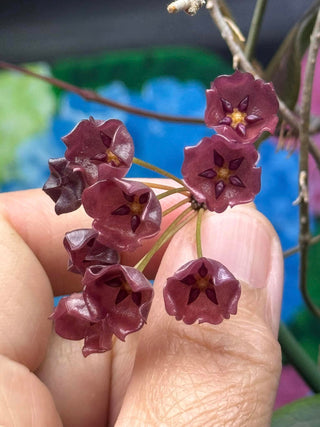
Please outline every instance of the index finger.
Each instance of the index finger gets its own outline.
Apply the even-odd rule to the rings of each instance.
[[[80,228],[90,228],[92,220],[85,212],[82,207],[73,212],[57,216],[54,211],[53,201],[39,189],[29,190],[0,194],[0,212],[28,245],[39,260],[50,280],[54,295],[63,295],[81,290],[80,276],[67,271],[67,263],[68,257],[62,242],[66,232]],[[146,240],[144,244],[134,252],[121,254],[121,263],[128,265],[133,265],[137,263],[159,237],[159,235],[154,238]],[[145,272],[148,277],[152,279],[155,275],[166,245],[161,249],[152,259]],[[181,195],[175,194],[167,198],[162,199],[161,204],[163,209],[181,200]],[[175,212],[163,218],[160,234],[164,231],[179,211],[179,208]],[[177,184],[169,180],[148,178],[148,182],[177,186]]]

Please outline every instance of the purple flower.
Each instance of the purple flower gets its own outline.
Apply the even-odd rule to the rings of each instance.
[[[211,137],[206,137],[201,140],[199,144],[193,147],[186,147],[184,152],[185,156],[182,168],[182,174],[186,185],[198,203],[205,203],[210,211],[222,212],[229,206],[250,202],[260,190],[260,186],[261,168],[254,167],[258,158],[258,154],[253,145],[245,145],[232,142],[220,135],[214,135]]]
[[[124,340],[128,334],[139,330],[146,322],[153,298],[153,289],[150,283],[141,272],[132,267],[123,266],[119,264],[107,266],[94,266],[87,269],[83,280],[84,288],[83,295],[91,316],[95,322],[106,321],[110,329],[119,339]]]
[[[92,353],[98,353],[107,351],[112,348],[112,337],[113,333],[106,320],[94,322],[81,293],[75,293],[71,295],[63,298],[59,302],[59,303],[54,312],[50,317],[54,321],[56,333],[62,337],[71,340],[78,340],[85,339],[82,351],[85,357]]]
[[[65,158],[59,158],[55,159],[49,159],[48,163],[51,174],[43,187],[43,191],[50,196],[55,203],[55,211],[58,215],[76,210],[81,206],[81,198],[83,190],[87,185],[81,168],[74,169]]]
[[[114,119],[106,121],[96,120],[91,117],[87,120],[82,120],[69,134],[62,138],[67,147],[65,157],[74,164],[79,165],[84,168],[87,174],[87,178],[90,184],[94,183],[98,177],[98,172],[102,169],[105,177],[112,177],[121,178],[126,175],[131,165],[134,152],[134,148],[133,141],[125,126],[121,121]]]
[[[89,216],[94,217],[93,228],[101,233],[98,240],[119,250],[133,250],[141,245],[141,240],[155,236],[160,231],[161,217],[161,206],[155,194],[150,188],[139,182],[126,180],[112,179],[99,181],[85,190],[82,199],[84,207]]]
[[[120,259],[119,255],[117,251],[104,245],[97,240],[99,233],[92,229],[78,229],[66,233],[63,243],[69,255],[69,259],[68,270],[84,275],[86,268],[93,265],[107,265],[119,263]]]
[[[205,122],[208,127],[212,127],[220,134],[224,135],[230,139],[245,143],[253,142],[261,135],[263,131],[267,131],[273,134],[275,130],[278,120],[277,112],[279,107],[278,101],[272,83],[266,83],[260,79],[255,80],[252,74],[236,71],[232,76],[219,76],[211,84],[211,89],[206,91],[207,101],[207,107],[205,113]]]
[[[166,310],[169,315],[175,316],[177,320],[182,320],[187,324],[191,324],[198,320],[201,323],[206,322],[214,324],[219,324],[225,319],[229,318],[231,314],[236,314],[238,301],[241,293],[240,283],[224,265],[214,260],[202,257],[196,260],[191,261],[182,266],[172,277],[168,278],[163,292]]]

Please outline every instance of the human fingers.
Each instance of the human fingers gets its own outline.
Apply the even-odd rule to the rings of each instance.
[[[172,275],[183,264],[196,257],[195,240],[195,223],[190,223],[173,238],[162,260],[155,282],[155,299],[149,315],[148,325],[142,330],[132,375],[117,422],[117,426],[185,425],[200,426],[269,426],[281,367],[280,349],[277,339],[281,303],[283,272],[281,248],[276,233],[268,221],[251,206],[239,206],[220,214],[206,214],[203,220],[202,237],[203,255],[221,262],[241,281],[242,291],[236,315],[218,325],[204,324],[186,325],[167,315],[163,304],[162,289],[167,277]]]
[[[62,425],[54,404],[52,397],[47,389],[32,372],[38,368],[46,353],[46,349],[51,330],[51,325],[47,315],[52,309],[53,300],[49,280],[35,255],[16,232],[4,218],[0,216],[1,256],[0,283],[0,299],[1,303],[0,320],[0,425],[12,425],[57,426]]]
[[[70,213],[58,216],[54,212],[54,205],[51,199],[39,189],[0,194],[0,212],[23,239],[39,260],[49,278],[54,294],[61,295],[79,291],[81,287],[79,276],[67,271],[67,254],[62,243],[65,233],[74,229],[91,227],[92,219],[86,214],[82,208]],[[122,263],[128,265],[134,265],[152,246],[159,235],[155,238],[146,240],[142,246],[132,253],[122,254]],[[163,253],[164,247],[152,259],[145,272],[148,277],[154,278]],[[183,196],[175,194],[161,201],[163,210],[181,200]],[[163,218],[160,234],[163,232],[181,209],[181,208]],[[149,182],[177,186],[177,184],[169,180],[147,178]]]

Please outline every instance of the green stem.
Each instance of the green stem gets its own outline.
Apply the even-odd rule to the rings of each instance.
[[[267,4],[267,0],[257,0],[248,35],[247,40],[244,51],[246,57],[250,62],[253,56],[256,44],[261,26],[262,21],[265,10]]]
[[[164,170],[149,163],[135,157],[134,157],[132,161],[132,163],[136,164],[140,166],[153,171],[168,178],[173,180],[177,182],[181,185],[184,186],[184,182],[180,179],[178,178],[174,175]]]
[[[163,210],[162,217],[163,217],[167,215],[181,206],[191,201],[187,198],[173,205],[164,211]]]
[[[191,206],[183,211],[170,225],[160,237],[155,244],[147,254],[133,267],[142,272],[150,261],[153,256],[161,247],[165,243],[179,230],[192,219],[196,216],[192,215],[185,218],[189,213],[193,210]]]
[[[320,393],[320,371],[318,367],[309,356],[297,341],[285,324],[281,322],[279,332],[279,340],[283,352],[290,362],[295,368],[313,391],[316,393]]]
[[[196,241],[197,253],[197,257],[200,258],[204,255],[202,253],[201,236],[201,228],[202,218],[204,213],[204,209],[202,208],[200,208],[199,212],[198,210],[196,229]]]
[[[165,192],[161,193],[162,194],[157,195],[158,200],[160,200],[173,194],[178,193],[182,193],[187,191],[186,187],[180,187],[178,188],[174,188]],[[189,198],[189,194],[187,197]]]

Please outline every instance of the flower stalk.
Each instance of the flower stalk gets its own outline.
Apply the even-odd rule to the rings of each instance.
[[[203,254],[202,253],[201,234],[201,230],[202,218],[204,213],[204,209],[202,208],[200,208],[198,212],[197,218],[196,229],[196,240],[197,254],[198,258],[202,258]]]
[[[135,268],[141,272],[145,269],[148,264],[153,256],[171,237],[196,216],[196,214],[192,215],[189,215],[193,210],[191,206],[185,210],[174,220],[157,241],[150,251],[137,263],[134,268]]]

